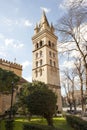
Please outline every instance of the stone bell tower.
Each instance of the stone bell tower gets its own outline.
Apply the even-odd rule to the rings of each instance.
[[[32,76],[32,80],[36,80],[44,82],[49,86],[49,88],[53,90],[53,92],[55,92],[58,97],[57,103],[58,107],[58,110],[61,111],[62,109],[61,91],[60,82],[59,70],[58,59],[57,41],[58,38],[57,37],[54,33],[54,28],[52,24],[50,26],[46,16],[44,10],[42,16],[42,17],[39,24],[36,24],[36,26],[34,30],[34,36],[32,37],[33,45],[33,61]]]

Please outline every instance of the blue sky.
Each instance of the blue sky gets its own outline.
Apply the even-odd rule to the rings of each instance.
[[[14,62],[15,57],[16,59],[16,63],[24,65],[23,66],[23,71],[22,76],[28,80],[31,81],[32,73],[32,37],[34,33],[34,28],[36,23],[39,22],[42,14],[42,10],[44,9],[49,22],[50,24],[51,22],[55,25],[58,19],[63,15],[64,11],[63,4],[64,0],[0,0],[0,58],[2,58],[12,62]]]

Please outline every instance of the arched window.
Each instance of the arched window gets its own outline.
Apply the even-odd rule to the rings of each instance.
[[[53,63],[55,67],[56,65],[55,60]]]
[[[52,67],[52,60],[50,58],[50,64]]]
[[[42,58],[40,61],[40,67],[42,64]]]
[[[40,69],[40,76],[42,76],[42,69]]]
[[[49,51],[49,56],[51,56],[51,51]]]
[[[36,77],[38,77],[38,71],[36,69],[36,73],[35,71],[36,74]]]
[[[39,46],[37,42],[36,47],[37,49]]]
[[[36,53],[36,58],[38,58],[38,53]]]
[[[43,42],[41,40],[40,43],[40,47],[41,47]]]
[[[42,55],[42,51],[40,51],[40,58]]]
[[[38,61],[36,61],[36,67],[38,67]]]
[[[55,45],[54,44],[53,42],[52,45],[53,49]]]
[[[55,53],[53,53],[53,57],[55,57]]]
[[[51,47],[51,42],[49,40],[48,43],[49,47]]]

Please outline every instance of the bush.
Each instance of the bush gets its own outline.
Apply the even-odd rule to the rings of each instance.
[[[54,127],[42,125],[32,124],[24,124],[23,126],[23,130],[61,130],[59,129]]]
[[[5,122],[5,126],[6,130],[13,130],[14,126],[14,120],[6,120]]]
[[[87,130],[87,121],[85,121],[79,117],[73,116],[71,115],[67,115],[66,118],[67,122],[76,130]]]

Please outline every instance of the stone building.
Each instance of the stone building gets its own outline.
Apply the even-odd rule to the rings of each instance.
[[[20,77],[22,77],[22,65],[15,63],[2,59],[0,59],[0,68],[7,70],[12,71],[17,75]]]
[[[62,109],[61,91],[60,82],[59,69],[58,58],[57,41],[58,37],[55,35],[54,31],[55,31],[53,26],[52,24],[50,25],[48,21],[44,11],[43,12],[42,17],[39,24],[36,24],[36,26],[34,30],[34,36],[32,37],[33,45],[33,63],[32,76],[32,80],[36,80],[44,82],[49,86],[49,88],[53,90],[53,92],[55,92],[58,97],[57,104],[58,106],[58,110],[61,111]]]
[[[21,85],[21,83],[26,82],[26,80],[22,78],[22,65],[20,65],[16,63],[10,62],[6,60],[0,59],[0,68],[7,70],[12,71],[18,76],[20,77],[19,89]],[[11,100],[11,95],[9,94],[10,95],[0,93],[0,114],[4,113],[4,112],[10,108]],[[13,102],[14,103],[15,102],[16,94],[17,91],[14,91]]]

